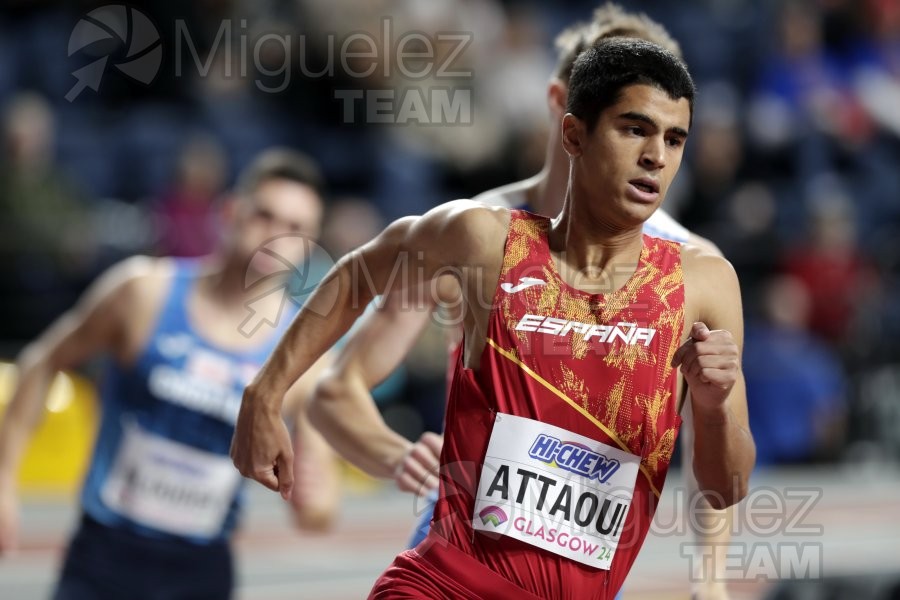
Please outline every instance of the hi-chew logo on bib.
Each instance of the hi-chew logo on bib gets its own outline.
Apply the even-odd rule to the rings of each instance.
[[[618,460],[608,458],[602,454],[592,451],[588,446],[575,442],[565,442],[544,433],[538,435],[529,451],[529,456],[540,461],[600,482],[605,483],[613,476],[620,465]]]
[[[497,414],[481,473],[472,522],[476,530],[500,533],[595,568],[609,569],[628,514],[640,465],[640,457],[555,426],[514,415]]]

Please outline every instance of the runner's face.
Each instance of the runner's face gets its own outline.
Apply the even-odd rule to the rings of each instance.
[[[617,102],[602,112],[593,131],[587,134],[583,123],[572,115],[566,115],[563,126],[566,149],[573,158],[573,187],[588,204],[585,208],[598,219],[619,227],[633,227],[645,222],[661,204],[672,181],[680,166],[690,121],[690,106],[686,97],[674,101],[663,91],[649,85],[632,85],[623,89]]]
[[[263,275],[282,271],[287,263],[298,265],[305,259],[306,241],[314,241],[318,238],[322,214],[322,204],[320,198],[312,187],[289,180],[274,179],[263,181],[249,197],[238,200],[234,223],[235,252],[249,263],[249,268]]]

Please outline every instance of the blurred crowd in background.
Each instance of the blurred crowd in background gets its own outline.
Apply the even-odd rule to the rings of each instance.
[[[86,88],[71,102],[65,98],[77,81],[72,72],[104,53],[123,61],[136,33],[83,47],[69,39],[79,19],[104,3],[20,0],[0,8],[0,95],[2,138],[0,163],[0,351],[7,360],[76,299],[88,283],[108,265],[135,252],[196,257],[209,251],[217,234],[217,206],[239,170],[265,147],[285,144],[317,158],[328,181],[329,217],[322,242],[334,258],[374,236],[388,221],[534,174],[542,167],[548,126],[545,88],[555,65],[553,38],[568,24],[589,18],[598,0],[557,2],[482,0],[265,0],[134,1],[127,5],[148,16],[158,31],[164,57],[156,80],[146,86],[108,67],[98,91]],[[619,3],[659,20],[679,42],[700,89],[685,164],[664,207],[686,226],[716,243],[737,269],[743,286],[746,321],[745,372],[759,464],[900,460],[900,128],[900,1],[891,0],[645,0]],[[402,89],[411,82],[384,76],[380,68],[366,78],[349,77],[338,65],[333,74],[318,76],[338,42],[356,31],[382,36],[386,17],[394,31],[464,32],[472,38],[452,67],[470,73],[440,85],[472,90],[472,123],[406,125],[371,123],[361,103],[349,118],[336,90]],[[439,335],[430,335],[413,354],[398,385],[381,396],[385,415],[409,435],[441,428],[445,357]],[[288,36],[292,44],[254,44],[265,35]],[[172,52],[188,31],[192,49]]]

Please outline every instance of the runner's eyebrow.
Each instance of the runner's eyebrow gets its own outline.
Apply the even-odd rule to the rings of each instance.
[[[617,116],[620,118],[644,123],[659,131],[660,128],[658,124],[651,116],[635,111],[628,111]],[[683,128],[676,126],[670,127],[669,131],[679,136],[686,138],[688,135],[688,131]]]

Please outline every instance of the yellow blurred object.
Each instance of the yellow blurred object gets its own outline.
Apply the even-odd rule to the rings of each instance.
[[[372,477],[347,461],[340,459],[340,466],[342,473],[342,482],[347,490],[352,493],[362,495],[371,494],[382,490],[386,485],[384,481]]]
[[[23,492],[41,492],[70,493],[80,485],[92,451],[97,424],[97,394],[94,386],[89,380],[71,373],[59,372],[53,382],[46,398],[44,419],[32,439],[20,468],[19,484]],[[6,363],[0,363],[0,414],[4,414],[15,385],[16,366]]]

